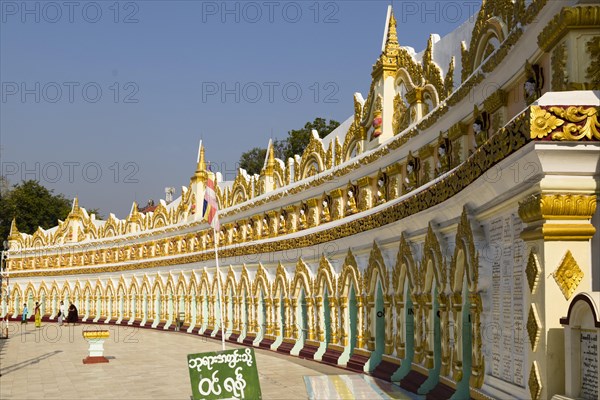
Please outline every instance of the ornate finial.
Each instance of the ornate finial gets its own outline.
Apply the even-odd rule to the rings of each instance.
[[[9,234],[9,238],[15,235],[19,235],[19,231],[16,224],[16,218],[13,218],[11,224],[10,232]]]
[[[72,211],[75,211],[79,209],[78,198],[79,197],[75,197],[72,204]]]
[[[399,44],[397,35],[396,20],[393,11],[392,7],[390,5],[390,17],[388,23],[387,31],[387,35],[384,52],[388,56],[394,56],[398,55],[399,49]]]
[[[267,150],[267,154],[265,160],[263,168],[265,174],[270,175],[272,175],[274,170],[275,162],[274,147],[272,139],[270,139],[269,142]]]
[[[139,212],[138,206],[136,202],[134,201],[132,205],[132,206],[131,210],[130,215],[137,215]]]
[[[205,155],[205,151],[201,140],[199,143],[199,148],[197,162],[197,171],[206,171]]]
[[[207,169],[205,159],[205,153],[203,145],[201,140],[199,143],[199,147],[197,161],[197,165],[195,173],[192,179],[192,184],[199,180],[206,181],[207,177]]]

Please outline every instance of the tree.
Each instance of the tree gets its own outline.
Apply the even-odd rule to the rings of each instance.
[[[59,219],[65,220],[71,209],[71,202],[61,194],[55,196],[52,190],[47,189],[36,181],[29,180],[16,185],[9,191],[7,195],[2,197],[0,203],[0,241],[6,240],[10,232],[11,223],[13,218],[16,218],[17,226],[20,232],[32,234],[37,230],[38,226],[47,229],[57,225]]]
[[[263,166],[266,155],[267,149],[263,148],[256,147],[244,153],[240,156],[239,167],[244,169],[251,175],[255,174],[259,174]]]
[[[317,118],[312,122],[307,122],[302,129],[289,131],[286,139],[273,141],[275,156],[285,162],[289,158],[293,158],[295,154],[301,155],[308,144],[310,140],[312,130],[314,129],[318,131],[321,138],[325,137],[341,124],[336,121],[331,119],[328,124],[325,118]],[[244,169],[251,175],[260,173],[264,164],[267,148],[256,147],[246,152],[242,153],[239,163],[240,167]]]
[[[287,141],[287,146],[284,155],[286,159],[292,157],[297,154],[301,155],[308,144],[310,140],[312,130],[314,129],[318,131],[320,137],[323,138],[333,131],[336,128],[341,124],[334,120],[330,120],[328,124],[325,118],[317,118],[312,122],[307,122],[302,129],[289,131]]]
[[[267,152],[266,148],[256,147],[246,152],[242,153],[239,163],[240,168],[244,169],[251,175],[260,173],[263,167]],[[273,141],[275,157],[280,159],[284,159],[287,144],[287,140],[276,140]]]

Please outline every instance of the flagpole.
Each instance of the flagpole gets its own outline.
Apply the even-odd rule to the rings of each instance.
[[[221,285],[221,277],[219,265],[218,252],[218,242],[217,231],[213,226],[213,231],[215,258],[216,264],[217,286],[219,298],[220,318],[220,322],[222,334],[222,350],[225,351],[225,330],[223,314],[223,295]]]

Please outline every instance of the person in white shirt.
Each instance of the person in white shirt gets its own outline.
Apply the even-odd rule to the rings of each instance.
[[[63,320],[65,317],[65,312],[64,301],[61,300],[59,308],[58,321],[58,323],[61,327],[63,324]]]

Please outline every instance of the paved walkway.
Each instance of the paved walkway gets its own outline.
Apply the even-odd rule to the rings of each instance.
[[[26,326],[16,322],[9,325],[9,339],[0,339],[0,399],[128,399],[190,399],[191,389],[187,364],[187,354],[221,350],[221,342],[183,333],[134,328],[125,326],[101,325],[100,329],[109,329],[111,337],[105,342],[105,356],[111,360],[108,364],[83,365],[82,359],[87,356],[88,343],[82,338],[82,330],[94,330],[100,326],[82,324],[58,327],[56,323],[46,323],[38,330],[31,321]],[[257,363],[263,399],[300,399],[315,398],[323,378],[312,381],[303,377],[327,377],[339,380],[338,375],[354,376],[347,371],[315,362],[278,354],[274,352],[255,348]],[[242,347],[226,343],[227,349]],[[401,396],[391,398],[407,398]]]

